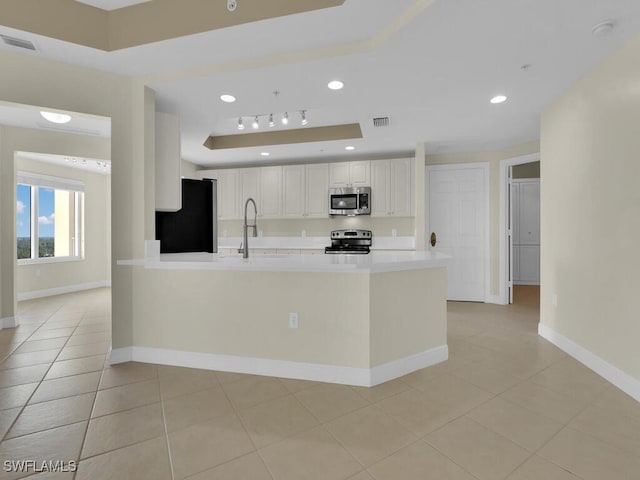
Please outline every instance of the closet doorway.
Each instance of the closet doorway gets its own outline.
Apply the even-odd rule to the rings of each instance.
[[[509,303],[539,303],[540,279],[540,161],[509,166],[508,226],[509,240],[508,258],[509,270]]]

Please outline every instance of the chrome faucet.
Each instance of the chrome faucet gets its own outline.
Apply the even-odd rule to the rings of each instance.
[[[257,237],[257,224],[256,220],[257,216],[257,207],[255,202],[252,198],[248,198],[245,203],[244,210],[243,240],[243,243],[238,251],[243,253],[243,258],[249,258],[248,237],[248,229],[251,228],[253,229],[253,237]],[[252,225],[248,225],[247,216],[248,205],[250,202],[253,204],[254,210],[254,222]]]

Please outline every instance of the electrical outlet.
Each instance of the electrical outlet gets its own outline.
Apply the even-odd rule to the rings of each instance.
[[[551,298],[551,302],[554,307],[557,307],[558,305],[558,297],[557,293],[553,292]]]
[[[391,230],[391,234],[394,239],[397,235],[397,231],[396,228],[394,228]]]
[[[298,327],[298,313],[296,312],[290,312],[289,315],[289,328],[293,329],[297,329]]]
[[[41,271],[40,269],[36,269],[35,271],[35,275],[36,277],[40,277],[41,275]]]

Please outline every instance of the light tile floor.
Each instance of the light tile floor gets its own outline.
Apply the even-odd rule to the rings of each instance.
[[[519,304],[508,306],[450,302],[448,309],[450,360],[371,389],[265,377],[132,363],[111,367],[105,364],[110,335],[110,290],[101,289],[19,303],[20,327],[0,332],[0,460],[78,461],[77,474],[40,474],[0,471],[0,478],[81,479],[301,480],[306,479],[398,480],[429,479],[587,480],[640,479],[640,405],[537,335],[538,308],[535,289],[519,289]]]

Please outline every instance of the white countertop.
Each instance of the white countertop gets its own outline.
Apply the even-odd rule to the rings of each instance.
[[[240,254],[182,253],[176,254],[163,254],[158,257],[132,260],[118,260],[117,265],[130,265],[153,269],[261,271],[274,272],[319,272],[342,273],[376,273],[431,268],[446,266],[450,257],[441,253],[426,251],[374,251],[369,254],[307,254],[275,255],[255,254],[246,259]]]

